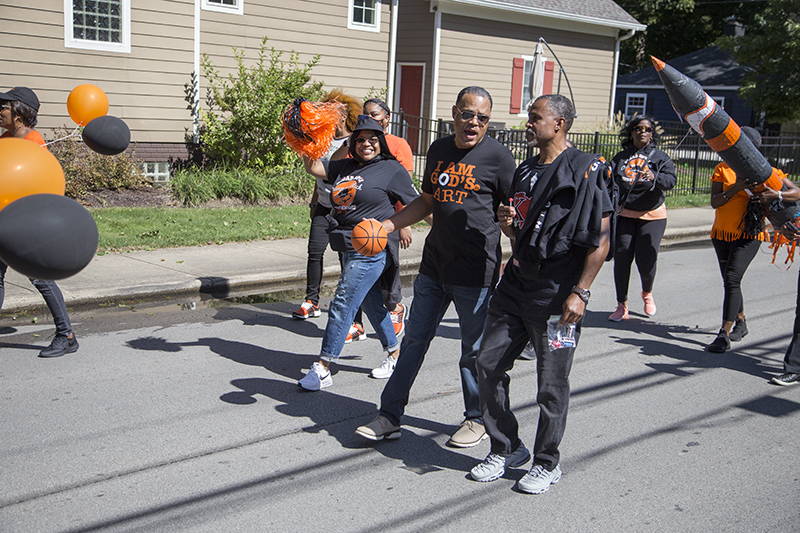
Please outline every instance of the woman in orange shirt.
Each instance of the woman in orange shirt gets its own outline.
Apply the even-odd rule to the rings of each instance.
[[[26,87],[16,87],[5,93],[0,93],[0,127],[6,130],[0,138],[6,138],[10,137],[27,139],[44,147],[45,142],[41,134],[34,129],[38,121],[38,111],[40,104],[37,96],[32,90]],[[79,346],[72,329],[63,296],[55,281],[32,280],[30,280],[43,297],[53,317],[56,328],[56,334],[50,345],[39,353],[39,357],[57,357],[76,352]],[[0,309],[4,298],[4,278],[8,267],[0,261]]]
[[[715,169],[711,179],[711,205],[715,210],[715,220],[712,227],[711,238],[718,260],[724,284],[724,298],[721,328],[715,340],[706,347],[709,352],[722,353],[730,349],[730,341],[738,341],[748,334],[744,310],[741,282],[745,272],[757,253],[762,241],[770,239],[768,232],[762,231],[754,235],[747,234],[744,230],[743,218],[746,214],[751,196],[763,196],[764,200],[782,196],[784,185],[791,190],[797,190],[793,183],[787,179],[782,171],[775,169],[773,175],[761,186],[754,185],[735,173],[726,163],[720,163]],[[761,145],[761,136],[754,128],[743,127],[741,132],[748,136],[758,149]]]

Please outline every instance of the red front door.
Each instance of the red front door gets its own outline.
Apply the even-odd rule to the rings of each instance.
[[[419,153],[420,127],[421,123],[419,118],[422,114],[422,95],[424,79],[424,67],[421,65],[400,65],[400,80],[399,107],[398,111],[404,112],[404,122],[403,129],[404,136],[409,143],[414,154]]]

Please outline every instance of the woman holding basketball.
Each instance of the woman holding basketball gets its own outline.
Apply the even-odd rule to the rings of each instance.
[[[397,254],[398,240],[396,233],[391,236],[385,249],[369,257],[356,252],[351,241],[351,234],[355,226],[365,219],[385,220],[394,214],[394,204],[399,201],[406,205],[418,196],[406,170],[396,160],[387,147],[382,126],[369,116],[361,115],[349,141],[349,158],[327,162],[305,160],[307,172],[332,184],[332,201],[334,212],[331,222],[330,246],[343,255],[343,268],[334,297],[330,305],[327,324],[321,347],[320,360],[314,363],[308,373],[298,384],[308,390],[319,390],[332,384],[329,365],[338,359],[357,309],[361,306],[372,324],[384,348],[389,354],[386,360],[371,373],[374,378],[388,378],[392,371],[400,348],[390,316],[384,305],[379,279],[386,265],[388,254]]]

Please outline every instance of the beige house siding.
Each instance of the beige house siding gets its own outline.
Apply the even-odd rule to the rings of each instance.
[[[532,56],[539,37],[544,37],[553,49],[563,65],[572,87],[575,103],[579,116],[575,126],[596,121],[608,116],[613,66],[614,38],[561,30],[555,31],[546,28],[484,20],[452,15],[443,15],[440,60],[439,95],[436,117],[447,118],[451,117],[451,109],[458,91],[466,85],[481,85],[489,91],[493,99],[493,121],[505,122],[508,127],[519,126],[525,117],[510,113],[513,57]],[[566,82],[562,80],[561,93],[570,97]],[[557,71],[553,88],[555,93],[558,81]],[[545,56],[552,61],[552,55],[545,49]]]
[[[190,81],[194,56],[194,0],[136,0],[131,2],[131,53],[124,53],[65,48],[63,0],[29,0],[24,8],[9,0],[0,0],[0,66],[6,74],[4,91],[13,85],[25,85],[35,89],[42,103],[39,127],[46,135],[51,128],[63,125],[74,126],[66,110],[67,96],[74,87],[83,83],[95,84],[105,92],[110,102],[109,114],[122,118],[131,129],[133,142],[182,142],[186,132],[191,130],[192,120],[184,96],[184,85]],[[340,87],[362,98],[371,87],[381,89],[387,85],[390,16],[389,3],[381,3],[381,32],[373,32],[347,29],[348,5],[344,0],[286,1],[280,0],[244,0],[244,16],[201,10],[201,52],[207,53],[222,73],[227,74],[235,65],[231,47],[243,49],[248,63],[255,61],[262,37],[269,37],[268,45],[285,52],[298,51],[302,63],[319,53],[321,60],[312,72],[315,79],[323,80],[327,87]],[[200,79],[201,106],[205,105],[205,79]]]

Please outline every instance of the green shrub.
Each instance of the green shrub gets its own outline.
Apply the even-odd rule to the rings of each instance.
[[[273,167],[263,171],[239,167],[229,169],[220,167],[203,170],[196,167],[180,170],[171,178],[170,185],[173,195],[186,206],[197,206],[211,199],[236,198],[246,202],[255,204],[266,200],[275,201],[287,201],[309,198],[315,185],[315,180],[304,171],[297,158],[290,165]]]
[[[47,146],[60,163],[65,174],[66,188],[65,194],[72,198],[80,198],[91,192],[103,189],[114,190],[139,187],[149,184],[149,180],[142,173],[141,163],[135,156],[133,149],[114,156],[103,155],[89,149],[79,135],[70,135],[74,131],[66,126],[54,130],[55,137],[58,141]]]
[[[292,52],[288,61],[282,60],[283,52],[266,48],[267,38],[262,39],[257,62],[250,67],[245,66],[244,52],[235,48],[233,52],[237,67],[235,73],[222,77],[207,55],[202,55],[202,70],[208,82],[207,109],[200,108],[201,121],[200,140],[204,157],[226,168],[244,167],[265,171],[271,167],[290,164],[295,157],[287,145],[282,141],[283,133],[281,118],[282,112],[295,98],[304,97],[310,100],[318,100],[322,93],[322,82],[309,83],[311,79],[310,70],[319,62],[319,54],[305,65],[300,65],[298,53]],[[187,100],[193,97],[193,92],[187,91]]]

